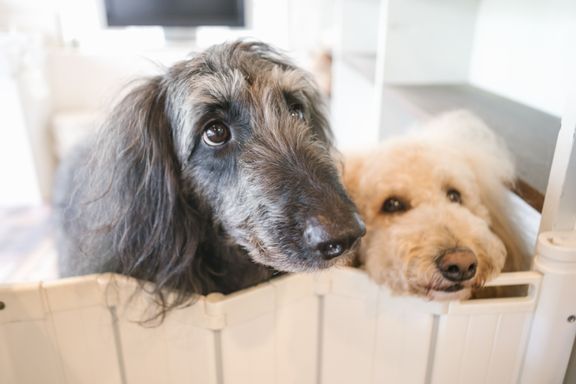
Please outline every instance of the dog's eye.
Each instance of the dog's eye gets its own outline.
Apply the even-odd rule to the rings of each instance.
[[[409,207],[407,203],[406,203],[402,200],[396,197],[389,197],[391,198],[386,199],[383,204],[381,210],[382,212],[387,213],[394,213],[407,211]]]
[[[203,135],[203,140],[207,145],[212,146],[219,146],[225,144],[230,138],[230,132],[227,126],[220,122],[211,122],[205,127]]]
[[[291,117],[296,118],[300,120],[304,120],[304,109],[303,105],[295,103],[297,104],[294,104],[290,105],[289,109],[290,115]]]
[[[446,193],[449,200],[452,202],[460,204],[462,203],[462,200],[461,193],[457,190],[453,188],[449,188]]]

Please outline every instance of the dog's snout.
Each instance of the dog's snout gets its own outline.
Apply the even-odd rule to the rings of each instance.
[[[346,251],[352,248],[365,233],[365,225],[358,215],[354,213],[349,221],[341,222],[329,221],[326,217],[322,216],[314,217],[308,220],[304,233],[305,241],[310,250],[320,255],[323,259],[328,260],[338,257]]]
[[[469,280],[475,276],[477,269],[477,259],[474,253],[469,248],[454,248],[444,251],[436,260],[436,265],[441,274],[447,279],[454,282],[460,282]]]

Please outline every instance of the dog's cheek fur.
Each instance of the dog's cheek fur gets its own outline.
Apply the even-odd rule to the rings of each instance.
[[[430,287],[446,285],[435,265],[434,259],[443,249],[459,246],[469,247],[478,257],[478,272],[470,285],[480,285],[497,274],[502,269],[506,256],[506,250],[501,240],[494,234],[483,220],[475,216],[462,207],[448,205],[438,209],[422,207],[394,220],[389,220],[386,227],[381,225],[387,221],[381,220],[380,225],[369,227],[368,236],[362,247],[368,273],[379,283],[386,283],[395,293],[427,295]]]
[[[331,147],[329,143],[310,135],[310,123],[290,119],[288,109],[284,113],[267,115],[264,121],[255,121],[255,134],[248,142],[244,143],[242,156],[238,159],[239,184],[235,188],[237,195],[228,195],[222,211],[227,232],[248,251],[253,260],[286,271],[298,271],[314,269],[327,266],[331,263],[312,256],[303,244],[302,239],[306,221],[310,216],[343,211],[354,212],[355,208],[342,188],[331,153]]]
[[[206,167],[195,166],[192,171],[191,179],[196,180],[195,195],[203,196],[202,205],[206,207],[205,212],[209,212],[215,227],[221,226],[222,230],[222,235],[228,237],[220,240],[226,242],[227,238],[230,245],[237,244],[246,250],[252,259],[265,265],[270,264],[266,255],[271,254],[285,255],[282,249],[273,245],[280,244],[286,239],[282,236],[274,236],[274,241],[268,240],[269,234],[274,228],[268,228],[267,223],[278,222],[286,215],[279,205],[268,204],[266,197],[270,195],[270,190],[265,189],[266,181],[258,177],[253,183],[251,178],[246,176],[245,170],[238,166],[238,159],[232,158],[227,161],[215,159],[204,159]],[[219,179],[216,184],[211,176],[215,165],[219,160],[223,163],[218,170]]]
[[[236,217],[230,224],[228,230],[232,236],[248,250],[254,261],[285,271],[298,271],[314,269],[312,266],[322,262],[311,257],[302,241],[307,214],[314,214],[310,210],[311,206],[322,206],[321,199],[315,197],[313,193],[308,193],[309,186],[297,177],[284,174],[286,171],[271,170],[265,166],[244,170],[251,175],[246,176],[246,184],[243,189],[247,194],[247,198],[243,207],[244,214]],[[330,189],[337,188],[336,182],[319,186],[320,190],[324,191],[326,197],[331,194]],[[237,199],[234,207],[230,206],[230,210],[239,210]],[[337,196],[338,200],[343,196]],[[302,194],[308,195],[303,198]]]
[[[410,287],[402,271],[404,270],[404,255],[408,254],[412,244],[403,241],[405,236],[402,236],[402,228],[396,225],[394,218],[386,217],[376,217],[374,221],[367,222],[367,234],[362,242],[360,250],[360,257],[365,266],[368,273],[378,284],[386,284],[390,289],[396,293],[407,293]]]

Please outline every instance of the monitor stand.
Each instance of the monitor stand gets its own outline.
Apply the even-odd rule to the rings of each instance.
[[[196,41],[196,28],[192,27],[163,27],[165,43],[169,44],[190,43],[194,44]]]

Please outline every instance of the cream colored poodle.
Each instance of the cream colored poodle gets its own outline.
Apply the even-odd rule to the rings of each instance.
[[[394,293],[418,295],[436,300],[465,299],[486,282],[503,271],[526,268],[520,239],[515,233],[508,216],[510,192],[514,179],[514,168],[509,153],[495,135],[478,118],[464,111],[457,111],[440,116],[412,134],[387,141],[372,152],[348,156],[345,163],[344,181],[366,223],[367,233],[360,250],[360,259],[370,276],[379,283],[386,284]]]

